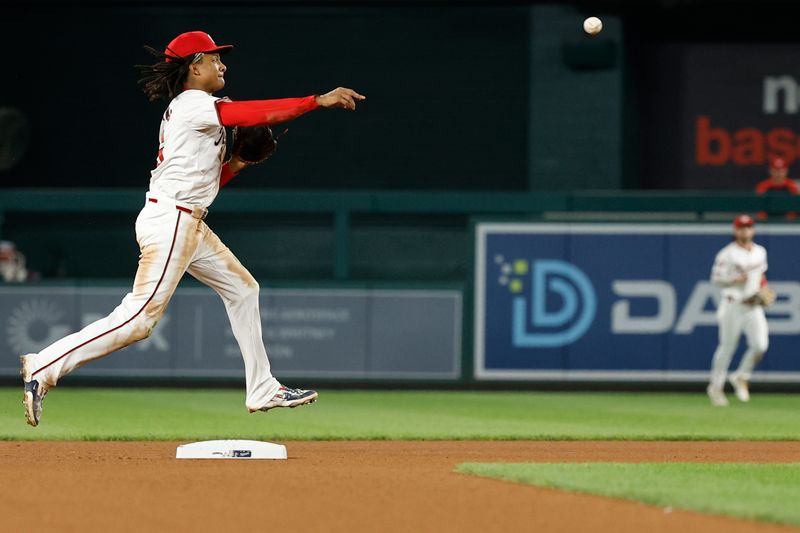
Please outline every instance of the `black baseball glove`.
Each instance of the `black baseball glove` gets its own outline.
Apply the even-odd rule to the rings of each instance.
[[[233,140],[231,153],[246,163],[251,164],[255,164],[260,163],[270,158],[274,153],[277,147],[277,141],[271,130],[268,126],[258,126],[244,127],[238,126],[233,128]]]

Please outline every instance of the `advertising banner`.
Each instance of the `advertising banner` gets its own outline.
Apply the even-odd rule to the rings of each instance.
[[[262,332],[274,373],[281,377],[319,377],[458,380],[461,370],[461,292],[456,290],[264,289],[261,295]],[[242,358],[221,300],[211,289],[185,288],[177,291],[168,308],[149,338],[77,369],[74,374],[87,376],[162,377],[244,377]],[[32,286],[0,286],[0,324],[5,335],[0,340],[0,375],[17,376],[19,370],[18,355],[34,352],[106,315],[117,306],[126,292],[124,288],[58,287]]]
[[[708,280],[716,253],[731,241],[732,228],[728,225],[665,225],[478,223],[475,228],[474,371],[477,379],[705,380],[717,342],[716,308],[720,291]],[[800,227],[777,225],[757,228],[756,241],[767,248],[769,265],[767,276],[779,300],[767,310],[771,345],[754,379],[784,381],[800,379],[800,285],[797,267],[800,262]],[[734,365],[746,344],[743,337]]]
[[[800,68],[797,61],[800,45],[793,44],[749,45],[717,44],[692,44],[681,48],[683,71],[678,79],[683,81],[676,89],[683,100],[683,187],[701,189],[741,189],[752,190],[759,181],[765,179],[770,158],[781,157],[791,165],[800,157]],[[790,177],[800,177],[795,171]]]

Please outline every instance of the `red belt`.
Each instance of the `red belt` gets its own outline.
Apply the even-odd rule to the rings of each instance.
[[[187,213],[197,218],[204,219],[207,214],[207,210],[204,209],[202,212],[202,216],[195,216],[194,212],[192,209],[179,205],[175,205],[176,209],[183,212]],[[158,199],[150,197],[152,198],[148,198],[148,201],[154,203],[158,203]]]
[[[187,213],[192,214],[192,210],[189,209],[181,206],[174,206],[179,210]],[[158,203],[158,200],[154,198],[149,198],[149,201],[154,203]]]

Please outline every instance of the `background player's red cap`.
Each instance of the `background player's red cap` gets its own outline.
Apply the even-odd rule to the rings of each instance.
[[[234,47],[231,45],[224,45],[218,46],[214,41],[209,34],[201,31],[191,31],[179,35],[168,44],[166,49],[165,54],[174,58],[179,57],[186,57],[198,53],[217,53],[224,54]]]
[[[754,221],[751,216],[746,214],[738,215],[734,220],[733,224],[735,228],[746,227],[751,227],[754,225]]]
[[[785,159],[780,157],[775,157],[771,159],[770,164],[770,168],[775,169],[786,169],[787,167],[787,163]]]

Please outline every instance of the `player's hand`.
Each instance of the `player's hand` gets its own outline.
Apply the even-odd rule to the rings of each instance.
[[[339,87],[323,95],[315,97],[317,104],[325,108],[340,108],[356,110],[356,101],[363,101],[366,97],[349,88]]]
[[[748,277],[746,273],[742,273],[734,279],[734,284],[745,284],[747,281]]]

